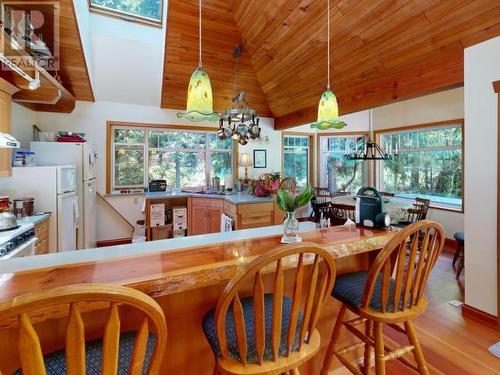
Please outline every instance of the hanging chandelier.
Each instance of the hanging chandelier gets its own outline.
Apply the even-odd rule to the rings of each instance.
[[[336,97],[332,90],[330,88],[330,0],[327,0],[327,80],[328,78],[326,90],[322,93],[318,107],[318,114],[317,121],[310,125],[311,128],[317,128],[321,130],[325,130],[330,128],[341,129],[347,125],[339,119],[338,109],[338,105]]]
[[[202,59],[202,5],[201,0],[199,0],[199,23],[198,27],[199,45],[199,61],[197,67],[191,76],[188,88],[187,99],[187,108],[185,112],[178,112],[176,117],[186,119],[193,122],[206,121],[218,121],[220,117],[219,114],[213,111],[213,95],[209,76],[203,68]]]
[[[256,111],[250,107],[245,98],[245,92],[238,89],[238,75],[239,71],[238,66],[239,59],[241,56],[242,48],[240,45],[236,45],[233,51],[233,56],[235,60],[236,69],[234,86],[236,94],[232,100],[231,106],[224,111],[220,116],[218,133],[219,139],[224,140],[230,138],[242,145],[246,145],[250,139],[255,140],[260,139],[261,133],[261,129],[259,126],[259,119]]]
[[[369,136],[363,147],[358,147],[357,143],[352,151],[346,148],[346,152],[344,156],[344,160],[361,160],[365,161],[372,160],[384,160],[384,161],[396,159],[398,156],[398,146],[396,143],[394,150],[392,148],[392,144],[388,145],[384,151],[377,143],[373,141],[370,135],[372,134],[372,109],[369,112]]]

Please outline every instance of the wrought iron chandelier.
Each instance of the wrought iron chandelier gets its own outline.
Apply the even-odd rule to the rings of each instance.
[[[242,145],[246,145],[250,139],[260,139],[261,133],[261,129],[259,126],[259,119],[256,111],[250,107],[245,98],[245,92],[238,89],[238,74],[239,72],[238,63],[241,56],[242,48],[240,45],[236,45],[233,51],[233,56],[235,60],[236,69],[235,78],[235,89],[236,95],[233,97],[231,106],[224,111],[220,116],[218,133],[219,139],[224,140],[230,138]]]
[[[393,153],[392,144],[387,146],[384,151],[376,142],[372,140],[371,136],[369,136],[365,143],[364,147],[358,148],[356,144],[352,153],[351,150],[346,150],[344,157],[345,160],[392,160],[398,158],[398,146],[396,145]],[[369,112],[369,134],[372,134],[372,109]]]

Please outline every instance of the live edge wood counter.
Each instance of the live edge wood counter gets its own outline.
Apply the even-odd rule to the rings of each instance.
[[[168,344],[161,374],[186,375],[197,375],[212,374],[214,363],[213,356],[202,332],[201,325],[202,317],[214,306],[226,283],[238,271],[257,256],[279,245],[280,235],[261,238],[140,255],[123,258],[116,258],[88,263],[71,264],[63,266],[0,275],[0,301],[32,291],[77,283],[109,283],[129,286],[142,291],[155,298],[165,311],[169,333]],[[394,235],[393,230],[370,230],[361,228],[331,227],[323,237],[317,229],[302,233],[303,240],[320,244],[336,258],[338,274],[367,269],[376,254]],[[318,355],[301,368],[301,374],[318,374],[339,306],[331,300],[326,307],[318,326],[322,339],[322,349]],[[50,351],[63,346],[66,320],[57,317],[58,312],[51,311],[55,318],[35,326],[41,337],[42,345]],[[10,374],[18,363],[13,337],[15,330],[6,328],[0,317],[0,370],[4,374]],[[93,338],[108,314],[102,310],[88,312],[84,319],[90,322],[86,331],[86,340]],[[134,317],[122,310],[122,325],[124,329],[134,326]],[[293,264],[289,264],[286,276],[293,277]],[[272,279],[263,280],[268,287],[272,287]],[[332,369],[339,367],[339,363],[332,363]]]

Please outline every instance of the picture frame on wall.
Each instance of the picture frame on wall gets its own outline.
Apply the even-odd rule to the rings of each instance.
[[[263,149],[255,149],[257,150],[253,150],[253,167],[256,168],[267,168],[267,150]]]

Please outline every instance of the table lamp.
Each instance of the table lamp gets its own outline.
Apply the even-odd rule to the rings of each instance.
[[[248,180],[248,166],[249,168],[252,164],[250,157],[251,156],[247,153],[242,153],[239,165],[240,167],[244,167],[245,171],[245,176],[244,181],[247,182]]]

